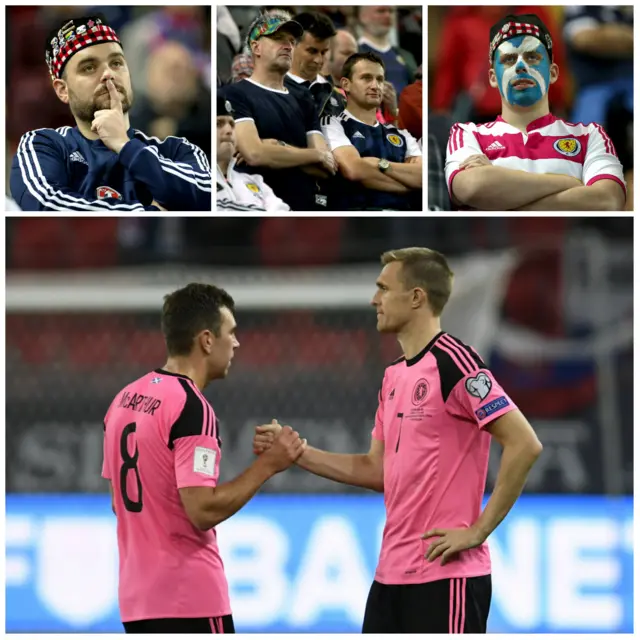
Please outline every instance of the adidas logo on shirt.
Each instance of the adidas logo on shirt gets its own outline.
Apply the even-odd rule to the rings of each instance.
[[[360,132],[358,131],[357,130],[353,136],[354,140],[356,138],[360,138],[364,139],[366,137]]]
[[[487,147],[485,151],[488,151],[501,150],[505,149],[504,145],[502,145],[499,141],[495,141],[488,147]]]
[[[88,165],[87,161],[79,151],[74,151],[70,156],[70,161],[80,162]]]

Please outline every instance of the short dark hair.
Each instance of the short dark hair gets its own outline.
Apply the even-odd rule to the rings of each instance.
[[[421,247],[411,247],[387,251],[381,255],[381,264],[386,265],[396,261],[402,264],[401,279],[406,289],[417,287],[424,289],[427,294],[429,306],[434,316],[440,317],[451,295],[453,284],[454,276],[444,255],[437,251]]]
[[[336,29],[331,19],[323,13],[317,12],[303,12],[294,16],[293,20],[299,23],[302,27],[305,33],[309,33],[315,38],[319,40],[324,40],[332,37],[336,35]]]
[[[351,80],[352,72],[355,65],[359,62],[365,60],[381,65],[385,72],[385,66],[383,61],[380,56],[372,52],[359,52],[351,55],[345,62],[342,71],[342,77],[345,77]]]
[[[233,298],[224,290],[213,285],[200,283],[192,283],[165,296],[161,319],[161,326],[169,356],[187,355],[192,351],[193,342],[197,334],[205,330],[211,330],[215,336],[219,336],[222,323],[221,307],[226,307],[234,314],[235,304]]]

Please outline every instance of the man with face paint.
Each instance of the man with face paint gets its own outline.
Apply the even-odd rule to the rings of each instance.
[[[502,114],[493,122],[481,125],[456,123],[452,128],[447,149],[445,172],[450,195],[454,205],[461,209],[496,210],[623,210],[627,194],[622,167],[609,137],[599,124],[568,123],[552,115],[549,110],[548,88],[557,81],[560,71],[553,59],[553,43],[547,27],[535,14],[508,15],[490,29],[489,72],[489,85],[501,92]]]

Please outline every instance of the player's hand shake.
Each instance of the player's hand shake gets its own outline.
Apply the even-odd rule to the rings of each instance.
[[[255,429],[256,432],[254,436],[253,445],[253,450],[255,455],[260,455],[270,448],[274,441],[280,434],[282,430],[282,427],[275,418],[273,419],[271,424],[258,426]]]
[[[283,471],[293,465],[304,452],[305,442],[301,440],[298,433],[292,430],[290,426],[281,427],[277,425],[280,429],[278,434],[264,451],[262,458],[272,469],[276,473]]]
[[[438,539],[430,544],[424,557],[431,562],[442,556],[441,564],[445,565],[448,561],[453,559],[459,552],[480,546],[484,541],[482,535],[472,527],[467,528],[449,529],[432,529],[423,534],[420,538],[425,539],[438,537]]]
[[[110,98],[110,108],[100,110],[95,112],[91,128],[93,132],[97,133],[105,145],[114,152],[119,153],[122,148],[129,140],[123,113],[121,98],[112,80],[108,78],[106,85]]]
[[[272,423],[265,425],[257,426],[255,430],[256,431],[253,442],[253,450],[255,455],[260,455],[269,449],[281,433],[283,428],[276,419],[272,419]],[[303,438],[303,452],[307,445],[307,440]]]

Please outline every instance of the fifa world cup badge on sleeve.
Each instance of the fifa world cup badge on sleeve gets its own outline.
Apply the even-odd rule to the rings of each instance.
[[[194,472],[210,476],[214,476],[216,454],[215,450],[206,447],[196,446],[194,453],[194,466],[193,468]]]

